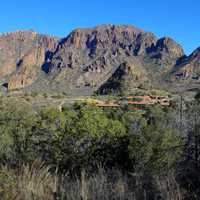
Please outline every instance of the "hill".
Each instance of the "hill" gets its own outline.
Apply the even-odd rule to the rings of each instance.
[[[146,89],[153,88],[164,89],[172,91],[181,88],[180,90],[185,90],[189,88],[198,87],[200,71],[200,49],[195,50],[191,55],[186,56],[182,47],[171,38],[165,37],[159,39],[153,34],[131,26],[125,26],[106,25],[88,29],[76,29],[65,38],[58,40],[52,37],[36,33],[32,31],[21,31],[14,33],[5,34],[0,36],[0,76],[2,88],[11,91],[18,89],[29,91],[56,91],[67,92],[70,94],[91,94],[96,91],[102,94],[113,92],[126,91],[128,94],[133,88],[142,87]]]

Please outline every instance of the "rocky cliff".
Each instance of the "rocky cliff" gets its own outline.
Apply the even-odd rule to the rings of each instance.
[[[90,91],[98,91],[103,94],[112,91],[126,90],[130,91],[134,88],[145,84],[148,87],[159,87],[167,81],[175,82],[181,79],[189,78],[193,81],[197,82],[200,74],[199,49],[195,51],[189,57],[185,56],[182,47],[172,39],[167,37],[159,39],[153,34],[131,26],[124,26],[106,25],[88,29],[79,29],[75,30],[66,37],[58,41],[54,38],[32,32],[19,32],[7,34],[0,36],[0,78],[5,81],[5,85],[10,90],[29,87],[29,89],[52,88],[63,91],[71,91],[75,90],[82,91],[86,89]]]
[[[200,76],[200,48],[197,48],[192,54],[187,57],[183,57],[177,64],[173,69],[172,73],[173,75],[173,79],[175,82],[175,79],[181,81],[187,81],[185,80],[193,81],[191,80],[195,81],[199,80]]]
[[[56,39],[30,31],[25,32],[19,31],[20,32],[5,34],[0,37],[0,78],[9,77],[7,85],[8,85],[8,89],[16,89],[24,87],[33,83],[37,78],[37,72],[41,71],[41,67],[45,60],[45,55],[47,51],[53,51],[56,47]]]

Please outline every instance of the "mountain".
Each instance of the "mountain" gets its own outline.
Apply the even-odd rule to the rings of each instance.
[[[41,71],[41,67],[44,62],[45,58],[45,54],[49,51],[55,50],[57,43],[57,39],[42,35],[32,31],[22,32],[24,31],[18,31],[20,32],[5,34],[0,37],[0,78],[5,79],[6,83],[4,83],[10,90],[15,89],[22,88],[33,83],[37,78],[39,72]]]
[[[200,71],[200,47],[194,51],[190,56],[186,57],[185,57],[179,62],[177,64],[173,69],[172,73],[174,74],[176,79],[179,80],[197,80],[199,79]]]
[[[186,78],[198,84],[198,78],[200,74],[200,48],[189,56],[185,56],[183,48],[171,38],[166,37],[159,39],[152,33],[130,26],[105,25],[87,29],[78,29],[73,31],[65,38],[58,40],[55,38],[33,32],[32,31],[11,33],[0,36],[0,77],[3,86],[10,90],[23,88],[23,90],[44,91],[48,90],[63,91],[82,94],[86,92],[90,93],[97,91],[101,94],[106,94],[110,92],[129,91],[136,87],[141,87],[142,84],[146,88],[151,87],[160,88],[168,86],[172,89],[177,83],[184,85],[189,83],[185,81]]]

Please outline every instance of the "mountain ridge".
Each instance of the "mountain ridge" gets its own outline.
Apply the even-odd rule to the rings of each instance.
[[[80,29],[76,29],[70,33],[67,37],[59,39],[31,31],[21,31],[0,35],[0,75],[1,83],[10,91],[17,89],[38,90],[52,89],[63,91],[84,90],[86,89],[92,92],[97,91],[109,82],[116,71],[125,63],[140,74],[146,76],[139,79],[131,78],[131,76],[127,76],[130,81],[121,80],[126,82],[127,88],[137,87],[142,84],[142,80],[149,83],[149,87],[163,87],[160,85],[168,85],[173,88],[177,83],[182,85],[190,83],[199,85],[198,81],[200,74],[200,47],[195,50],[192,54],[186,56],[183,49],[180,44],[168,37],[158,38],[151,32],[146,32],[141,29],[127,25],[120,26],[112,25],[105,25],[92,28]]]

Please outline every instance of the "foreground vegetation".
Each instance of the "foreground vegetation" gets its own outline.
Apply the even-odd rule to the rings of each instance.
[[[132,110],[128,110],[126,106],[116,109],[110,109],[104,110],[86,105],[77,103],[70,107],[65,107],[61,110],[53,107],[43,107],[35,109],[25,101],[2,97],[0,104],[0,199],[5,200],[66,200],[118,199],[122,200],[162,199],[170,200],[193,199],[199,199],[200,195],[199,186],[199,166],[200,141],[199,132],[200,120],[199,116],[200,110],[198,99],[183,109],[183,105],[178,103],[172,108],[165,108],[155,105],[144,108],[145,113]]]

